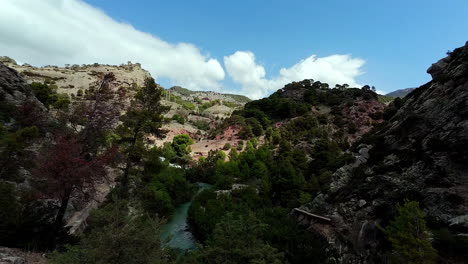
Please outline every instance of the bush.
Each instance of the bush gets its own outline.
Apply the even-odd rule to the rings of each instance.
[[[0,180],[0,244],[3,246],[21,248],[31,250],[47,250],[54,239],[59,243],[70,242],[71,238],[67,234],[67,230],[63,228],[59,230],[57,238],[53,237],[55,225],[53,225],[55,217],[56,207],[51,203],[43,203],[30,199],[31,193],[19,193],[12,184],[7,183]]]
[[[240,263],[270,263],[275,264],[284,263],[284,254],[278,252],[278,250],[264,242],[260,237],[267,225],[263,224],[252,215],[246,216],[236,216],[232,214],[227,214],[216,226],[211,237],[207,242],[207,246],[201,252],[202,263],[225,263],[229,264]]]
[[[411,201],[406,200],[404,205],[397,205],[398,216],[383,230],[392,245],[393,251],[392,257],[397,261],[401,263],[435,263],[437,252],[432,246],[428,234],[429,231],[424,220],[425,215],[419,207],[419,202]]]
[[[172,117],[172,120],[174,120],[179,123],[181,124],[185,124],[185,118],[182,116],[178,114],[174,114]]]
[[[49,85],[45,83],[44,84],[36,82],[32,82],[30,86],[34,94],[38,100],[44,104],[44,106],[48,108],[48,107],[56,101],[56,90],[52,88],[52,85]]]
[[[227,143],[223,146],[223,150],[227,150],[226,151],[230,149],[231,148],[231,144],[229,143]]]
[[[238,134],[239,137],[243,139],[248,139],[253,137],[254,135],[252,131],[252,127],[248,125],[242,127]]]
[[[54,102],[52,104],[53,107],[57,109],[63,110],[68,109],[69,106],[71,102],[69,97],[68,94],[57,94],[53,97]]]
[[[185,155],[190,154],[191,150],[190,149],[190,145],[194,143],[194,141],[188,135],[184,134],[180,134],[180,135],[175,136],[172,143],[172,147],[178,157],[181,157]]]
[[[350,122],[349,124],[348,122],[348,127],[347,129],[350,134],[355,134],[358,130],[356,124],[352,122]]]
[[[259,137],[257,136],[261,136],[263,133],[263,128],[259,121],[256,119],[252,117],[245,119],[246,124],[250,127],[251,130],[253,135]]]
[[[195,126],[197,129],[205,131],[208,131],[210,127],[208,122],[200,120],[196,120],[191,122],[193,126]]]
[[[128,210],[128,204],[124,201],[113,202],[98,210],[93,211],[88,221],[89,225],[88,231],[83,237],[79,244],[75,246],[67,246],[67,251],[63,253],[54,252],[49,263],[54,264],[77,264],[84,263],[97,264],[106,263],[123,264],[170,263],[164,249],[162,248],[159,236],[161,223],[158,219],[154,220],[137,212],[135,212],[132,216]]]
[[[243,149],[244,142],[243,141],[239,141],[237,146],[237,150],[240,151]]]

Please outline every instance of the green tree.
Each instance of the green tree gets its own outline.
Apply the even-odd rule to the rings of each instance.
[[[62,110],[67,110],[71,102],[69,97],[68,94],[55,94],[53,97],[53,101],[52,106],[57,109]]]
[[[229,143],[227,143],[223,146],[223,150],[227,150],[226,151],[230,149],[231,148],[231,144]]]
[[[264,242],[261,238],[262,233],[266,230],[267,225],[263,224],[253,215],[243,216],[238,216],[228,213],[216,226],[211,237],[207,241],[206,246],[201,253],[201,258],[203,263],[221,263],[226,264],[249,263],[284,263],[284,257],[282,253],[279,253],[277,249]]]
[[[44,106],[48,107],[51,103],[53,103],[51,96],[55,93],[49,85],[36,82],[32,82],[30,86],[34,94],[38,100],[44,104]]]
[[[175,113],[172,117],[172,120],[174,120],[179,123],[183,125],[184,123],[185,125],[185,119],[182,115],[176,114]]]
[[[229,153],[229,160],[232,161],[236,161],[238,159],[239,155],[239,154],[235,148],[232,148],[230,152]]]
[[[169,110],[169,107],[161,105],[161,101],[163,90],[160,86],[156,84],[153,78],[147,78],[143,87],[138,90],[135,97],[125,115],[121,119],[121,124],[118,129],[119,142],[123,148],[126,159],[121,182],[122,192],[125,195],[128,191],[128,187],[130,170],[137,162],[141,160],[145,150],[145,141],[150,134],[157,137],[163,136],[164,132],[161,128],[164,119],[163,114]]]
[[[391,242],[393,250],[393,256],[395,263],[409,263],[414,264],[431,263],[435,263],[437,255],[437,251],[433,248],[429,239],[429,232],[424,219],[425,215],[419,207],[419,202],[405,200],[403,207],[399,203],[397,206],[398,214],[394,220],[384,229],[387,239]]]
[[[177,156],[182,157],[185,155],[186,155],[190,154],[191,150],[190,147],[194,142],[188,135],[184,134],[182,134],[175,136],[173,139],[172,146],[175,151],[177,155]]]
[[[93,211],[88,221],[89,225],[88,232],[84,234],[79,244],[75,246],[68,246],[66,252],[62,253],[54,253],[50,262],[53,264],[77,264],[81,263],[96,264],[106,264],[110,263],[119,264],[144,264],[169,263],[168,255],[161,246],[159,235],[161,223],[158,219],[154,220],[142,215],[137,212],[130,214],[127,203],[123,201],[115,201],[98,210]]]

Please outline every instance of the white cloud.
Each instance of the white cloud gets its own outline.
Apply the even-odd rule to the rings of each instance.
[[[385,95],[389,92],[387,92],[380,90],[376,90],[375,92],[380,95]]]
[[[99,10],[79,0],[2,0],[0,10],[0,54],[35,65],[51,64],[55,65],[92,63],[119,64],[129,61],[138,62],[156,78],[168,78],[172,83],[193,89],[205,89],[220,90],[220,82],[226,77],[223,68],[217,60],[203,54],[196,46],[186,43],[171,44],[149,34],[137,30],[128,24],[118,22]]]
[[[328,83],[332,86],[346,83],[352,87],[359,86],[356,81],[356,77],[362,74],[361,68],[366,61],[358,58],[354,58],[349,55],[334,55],[318,58],[314,55],[300,61],[296,64],[289,68],[282,68],[277,76],[270,79],[265,78],[266,74],[264,67],[256,63],[254,53],[247,51],[238,51],[231,55],[224,57],[224,64],[227,72],[234,82],[241,85],[241,93],[249,96],[252,98],[259,98],[266,96],[287,84],[293,81],[300,81],[304,79],[313,79]]]

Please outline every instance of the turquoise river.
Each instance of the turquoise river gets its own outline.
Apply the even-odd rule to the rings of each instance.
[[[161,236],[162,241],[165,241],[166,246],[173,248],[184,250],[189,250],[196,249],[197,247],[195,238],[189,229],[188,216],[188,212],[194,198],[203,190],[211,187],[211,185],[204,183],[196,183],[200,187],[197,193],[193,196],[191,201],[183,204],[177,207],[173,215],[166,224],[162,227],[161,232]]]

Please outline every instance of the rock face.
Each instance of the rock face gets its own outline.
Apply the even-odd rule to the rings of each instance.
[[[46,264],[47,262],[46,258],[37,253],[27,252],[21,251],[21,250],[3,247],[0,247],[0,264]]]
[[[13,104],[17,106],[23,103],[31,94],[25,87],[26,82],[20,75],[17,71],[4,65],[4,64],[0,62],[0,93],[3,97],[2,99],[9,103]],[[36,99],[33,95],[30,97]]]
[[[434,79],[408,94],[402,105],[389,121],[384,123],[377,129],[362,138],[360,147],[356,148],[359,164],[339,169],[334,176],[331,191],[326,195],[320,195],[310,204],[302,208],[310,212],[326,216],[332,219],[332,232],[326,235],[342,263],[382,263],[383,236],[377,225],[384,226],[395,216],[395,204],[406,199],[419,201],[421,207],[426,213],[429,227],[433,229],[447,228],[454,236],[466,236],[468,232],[468,44],[455,50],[447,57],[432,65],[428,70]]]

